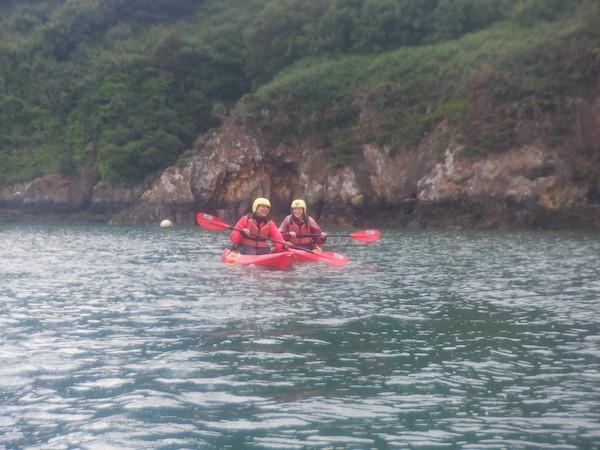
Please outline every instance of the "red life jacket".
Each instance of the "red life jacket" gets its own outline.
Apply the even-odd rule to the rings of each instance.
[[[267,238],[271,237],[270,236],[270,219],[264,221],[261,226],[252,216],[253,215],[248,215],[248,222],[247,227],[250,231],[253,236],[259,236]],[[263,248],[268,246],[267,241],[259,238],[253,237],[247,237],[243,235],[241,245],[253,247],[259,247]]]
[[[309,220],[307,216],[304,217],[303,221],[299,226],[296,222],[295,218],[292,216],[289,222],[289,231],[294,231],[297,235],[306,234],[311,234],[311,228],[309,222]],[[309,236],[310,237],[303,237],[289,238],[289,241],[296,245],[302,245],[311,244],[314,242],[314,238]]]

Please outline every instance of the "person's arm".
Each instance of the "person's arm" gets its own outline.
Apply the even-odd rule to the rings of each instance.
[[[274,247],[275,251],[282,251],[283,247],[282,243],[285,241],[281,233],[277,227],[274,221],[270,220],[270,238],[274,240],[275,241],[280,241],[278,242],[273,242]]]
[[[284,238],[285,239],[293,238],[296,236],[296,232],[290,231],[290,224],[292,219],[292,215],[288,215],[282,222],[279,227],[279,230]]]
[[[238,245],[242,243],[243,237],[244,237],[240,231],[236,230],[232,230],[230,234],[230,239],[233,243]],[[247,228],[248,226],[248,220],[247,216],[242,216],[235,225],[234,228],[240,229]]]
[[[326,233],[323,232],[320,227],[315,220],[311,217],[309,217],[309,221],[310,233],[313,234],[320,234],[320,236],[319,237],[315,237],[314,240],[317,245],[321,245],[325,243],[326,239]]]
[[[289,230],[290,216],[286,216],[282,222],[281,223],[278,229],[280,233],[284,234],[288,232]]]

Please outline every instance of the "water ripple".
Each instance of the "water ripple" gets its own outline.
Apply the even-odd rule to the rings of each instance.
[[[404,232],[385,230],[380,243],[361,245],[340,239],[335,249],[351,256],[348,268],[306,264],[287,272],[224,266],[217,260],[227,236],[189,228],[167,230],[139,227],[12,225],[0,227],[0,448],[48,449],[256,448],[366,448],[579,449],[600,446],[600,388],[600,235],[580,233]]]

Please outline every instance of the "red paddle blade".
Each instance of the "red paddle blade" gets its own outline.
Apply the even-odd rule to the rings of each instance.
[[[196,212],[196,221],[199,226],[208,230],[221,230],[231,228],[228,224],[221,219],[210,214],[202,212]]]
[[[380,230],[372,229],[366,230],[361,230],[351,233],[350,236],[352,239],[364,242],[374,242],[379,240],[381,236]]]

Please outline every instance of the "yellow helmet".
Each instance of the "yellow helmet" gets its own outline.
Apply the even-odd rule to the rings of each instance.
[[[269,200],[265,198],[256,198],[253,203],[252,208],[252,212],[255,213],[258,207],[258,206],[263,205],[268,207],[271,208],[271,204]]]
[[[304,214],[306,214],[307,210],[307,207],[305,201],[301,199],[296,199],[292,201],[290,209],[298,208],[302,208],[304,210]]]

